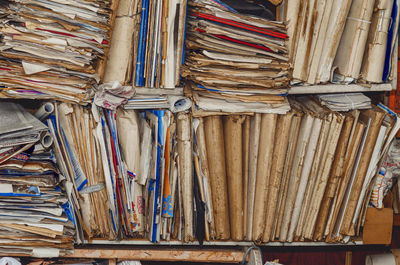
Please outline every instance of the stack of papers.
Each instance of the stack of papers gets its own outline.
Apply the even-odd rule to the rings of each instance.
[[[32,146],[41,139],[42,134],[47,130],[47,127],[39,120],[19,105],[14,103],[8,102],[1,102],[0,107],[0,115],[2,121],[0,125],[0,150],[5,149],[11,149],[16,148],[22,145],[28,145]]]
[[[63,177],[58,174],[53,153],[48,147],[48,140],[43,140],[50,136],[46,134],[47,128],[44,124],[17,104],[1,102],[0,106],[1,125],[0,174],[0,252],[16,254],[56,256],[69,253],[73,249],[74,237],[74,218],[68,216],[70,207],[66,194],[61,190]]]
[[[281,8],[283,21],[287,21],[289,39],[288,40],[290,59],[293,65],[293,81],[314,84],[330,82],[341,83],[361,82],[380,83],[392,80],[394,63],[390,58],[395,57],[393,49],[399,22],[398,2],[394,1],[382,0],[337,0],[321,2],[317,1],[310,1],[305,4],[300,0],[284,1]]]
[[[371,109],[371,99],[363,94],[361,93],[345,93],[343,94],[323,94],[317,95],[317,97],[321,103],[321,104],[326,106],[330,109],[334,111],[347,111],[357,109]]]
[[[10,1],[0,6],[1,21],[0,32],[1,36],[0,47],[0,82],[2,87],[1,96],[17,98],[51,98],[65,101],[82,102],[87,98],[87,91],[92,89],[92,85],[100,81],[104,67],[104,60],[110,37],[110,25],[112,18],[112,1],[69,1],[45,0],[41,1],[33,0],[23,0],[21,1]]]
[[[156,89],[136,88],[136,96],[128,100],[124,107],[126,109],[161,109],[168,109],[173,112],[187,111],[192,105],[192,101],[188,98],[183,95],[183,88],[165,89]]]
[[[144,97],[136,96],[135,98],[128,100],[127,104],[123,106],[126,109],[145,109],[164,108],[168,108],[169,106],[167,97]]]
[[[54,103],[55,115],[46,120],[54,143],[51,151],[43,146],[43,130],[36,142],[18,145],[17,153],[0,164],[0,253],[38,254],[41,246],[51,247],[58,256],[72,248],[72,242],[78,243],[97,238],[113,240],[136,238],[147,239],[153,242],[176,240],[183,242],[216,240],[251,241],[309,241],[346,242],[350,237],[359,235],[369,198],[370,186],[376,176],[379,165],[400,126],[399,118],[383,105],[373,106],[369,109],[338,112],[329,109],[313,97],[287,97],[290,108],[272,113],[245,113],[246,108],[239,109],[242,113],[218,113],[204,112],[200,115],[182,112],[175,114],[168,110],[131,110],[127,109],[107,110],[94,105],[90,108],[68,103]],[[15,131],[4,132],[1,136],[15,134],[17,123],[27,133],[44,128],[25,121],[36,119],[20,107],[4,102],[8,109],[21,120],[7,125]],[[3,148],[2,157],[12,150]],[[355,99],[364,99],[363,95],[356,95]],[[323,101],[332,104],[325,96]],[[16,247],[14,239],[20,240]]]
[[[103,169],[109,165],[106,162],[101,160],[102,147],[96,137],[96,131],[95,118],[89,109],[76,104],[63,103],[55,105],[55,115],[47,120],[51,134],[54,140],[53,150],[60,173],[67,179],[64,183],[68,196],[70,202],[71,214],[76,221],[76,229],[75,242],[79,244],[85,239],[97,238],[110,239],[116,239],[116,228],[118,220],[114,219],[115,209],[111,206],[114,200],[108,197]]]
[[[290,69],[286,44],[286,26],[281,22],[273,21],[262,18],[239,13],[235,10],[225,5],[218,5],[213,1],[189,1],[186,43],[187,55],[183,69],[182,76],[187,80],[192,82],[190,85],[195,94],[223,99],[232,99],[243,102],[252,102],[275,103],[283,100],[290,78]]]
[[[173,88],[179,84],[180,80],[179,75],[184,49],[183,50],[186,16],[186,0],[169,0],[165,1],[147,0],[140,1],[138,0],[126,0],[121,3],[130,2],[130,6],[139,7],[140,16],[137,17],[136,27],[130,30],[134,34],[135,52],[133,56],[133,84],[138,87],[165,88]],[[132,70],[129,65],[126,70]],[[136,12],[132,13],[136,16]]]

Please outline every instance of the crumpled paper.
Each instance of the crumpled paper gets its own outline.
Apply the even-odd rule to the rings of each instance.
[[[9,257],[4,257],[0,259],[0,265],[21,265],[21,264],[17,259]]]
[[[95,94],[94,100],[94,104],[100,107],[112,110],[116,110],[117,106],[123,105],[127,103],[128,99],[132,98],[135,94],[135,89],[131,86],[123,86],[117,81],[113,81],[115,82],[110,82],[102,84],[99,86]]]

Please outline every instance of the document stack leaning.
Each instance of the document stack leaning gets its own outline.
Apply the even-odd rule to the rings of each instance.
[[[67,254],[73,251],[75,228],[76,223],[68,196],[63,188],[64,176],[60,174],[55,163],[54,153],[51,148],[53,140],[48,131],[48,127],[37,118],[45,119],[54,106],[50,103],[40,108],[35,117],[20,105],[9,102],[0,102],[0,116],[2,121],[0,127],[0,240],[1,244],[0,253],[54,257]]]

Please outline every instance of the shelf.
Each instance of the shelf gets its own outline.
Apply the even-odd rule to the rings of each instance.
[[[193,242],[183,243],[180,241],[162,241],[158,243],[153,243],[149,241],[145,240],[124,240],[120,241],[98,240],[94,239],[93,241],[89,242],[86,241],[85,244],[96,246],[97,245],[109,245],[132,246],[173,246],[182,247],[199,246],[199,243],[197,241]],[[337,243],[315,242],[271,242],[258,244],[256,245],[263,246],[272,246],[270,247],[279,246],[340,246],[363,245],[363,241],[359,240],[354,242],[342,243]],[[203,246],[233,247],[249,247],[254,245],[254,242],[244,241],[237,242],[235,241],[204,241]]]
[[[64,257],[71,258],[110,259],[127,260],[154,261],[171,261],[175,262],[179,261],[183,261],[211,263],[238,263],[243,259],[244,253],[244,249],[240,250],[236,249],[205,249],[193,248],[189,249],[179,248],[166,248],[162,249],[152,248],[122,249],[122,248],[117,249],[113,248],[94,249],[92,248],[78,248],[73,252],[75,253]]]
[[[301,86],[294,86],[288,89],[288,94],[311,94],[334,93],[357,92],[377,92],[390,91],[393,89],[391,83],[386,83],[382,84],[363,85],[353,84],[346,85],[334,84],[315,85]]]
[[[354,84],[345,85],[337,84],[310,85],[298,86],[294,86],[288,89],[288,93],[293,95],[298,94],[311,94],[334,93],[357,92],[377,92],[390,91],[393,89],[391,83],[386,83],[382,84],[368,84],[364,85]],[[161,95],[168,95],[183,96],[183,87],[178,87],[174,89],[160,89],[139,87],[135,89],[137,95],[146,95],[150,96]]]

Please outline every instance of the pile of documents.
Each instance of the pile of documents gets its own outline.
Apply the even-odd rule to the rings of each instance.
[[[140,27],[137,28],[135,35],[136,51],[134,55],[134,83],[136,86],[172,88],[178,85],[180,81],[179,75],[180,71],[180,67],[182,63],[186,16],[187,0],[170,0],[166,1],[142,0]]]
[[[386,82],[393,79],[394,69],[393,55],[395,50],[399,20],[398,2],[386,0],[338,0],[325,2],[297,0],[293,1],[285,1],[281,9],[283,21],[288,21],[289,49],[290,59],[293,64],[293,80],[310,84],[325,83],[329,81],[349,83],[360,79],[364,82],[379,83]]]
[[[58,174],[53,153],[50,148],[52,141],[51,137],[47,132],[47,126],[19,105],[8,102],[1,102],[0,107],[1,126],[0,133],[0,243],[0,252],[5,253],[25,255],[42,255],[52,257],[69,253],[73,249],[74,237],[74,219],[69,215],[70,209],[68,198],[62,188],[63,176]]]
[[[181,74],[187,81],[189,86],[193,91],[195,101],[204,100],[211,98],[229,102],[266,104],[265,109],[269,108],[268,104],[280,103],[285,100],[284,96],[290,80],[291,72],[286,44],[286,27],[284,23],[240,13],[225,5],[218,5],[216,1],[189,1],[186,43],[186,53],[185,63]]]
[[[139,87],[164,88],[173,88],[180,83],[179,75],[183,52],[186,12],[186,0],[168,0],[164,1],[148,0],[120,0],[116,14],[116,18],[107,65],[104,78],[105,82],[118,81],[125,85],[131,85]]]
[[[167,110],[132,110],[127,109],[107,110],[94,106],[88,108],[66,103],[56,104],[55,119],[50,119],[50,130],[55,140],[54,150],[61,172],[70,188],[68,194],[77,225],[77,240],[102,238],[112,239],[146,238],[153,242],[177,240],[183,242],[213,240],[254,241],[258,242],[281,241],[313,241],[344,242],[353,236],[357,236],[363,223],[365,211],[380,163],[400,126],[397,116],[383,105],[372,105],[370,109],[338,112],[326,108],[314,97],[289,98],[291,109],[286,113],[212,114],[205,112],[199,115],[182,112],[175,114]]]
[[[152,110],[139,112],[120,108],[116,111],[103,109],[93,105],[91,110],[71,103],[56,104],[56,116],[50,123],[50,130],[55,139],[54,148],[59,167],[71,187],[70,199],[79,228],[77,232],[77,244],[85,239],[99,238],[104,239],[147,238],[153,242],[171,238],[188,241],[194,240],[193,225],[193,192],[190,117],[187,113],[174,116],[169,110]]]
[[[84,239],[89,239],[93,237],[108,239],[115,239],[117,235],[110,208],[108,195],[105,186],[105,178],[103,168],[109,165],[101,160],[102,146],[96,137],[97,129],[97,123],[90,110],[77,104],[62,103],[55,106],[55,114],[52,118],[48,120],[49,128],[54,141],[53,149],[60,173],[67,179],[64,184],[68,193],[68,197],[74,218],[77,224],[76,243],[82,243]]]
[[[240,241],[247,240],[259,242],[280,241],[315,241],[342,242],[348,240],[350,236],[357,236],[362,225],[372,183],[377,173],[378,166],[400,126],[399,118],[384,106],[380,105],[367,110],[338,113],[321,106],[318,101],[310,97],[301,97],[294,99],[290,99],[292,110],[285,115],[267,114],[257,114],[250,116],[233,114],[224,116],[210,116],[201,118],[195,135],[200,150],[204,149],[205,158],[200,155],[200,173],[209,180],[211,192],[214,223],[210,223],[210,234],[215,235],[215,239]]]
[[[136,88],[136,96],[128,100],[128,101],[124,106],[125,109],[140,109],[144,110],[149,109],[155,109],[159,108],[168,109],[173,112],[188,111],[192,106],[192,101],[188,98],[183,96],[183,88],[167,89],[154,89],[140,88]]]
[[[194,240],[193,225],[193,178],[192,173],[190,117],[188,114],[179,114],[175,117],[171,112],[164,110],[153,110],[138,113],[134,110],[118,110],[114,112],[95,108],[93,112],[97,122],[97,129],[96,136],[100,143],[106,189],[114,225],[118,236],[122,238],[147,238],[154,243],[164,239],[178,239],[186,242]]]
[[[330,110],[335,111],[347,111],[357,109],[371,109],[371,99],[363,94],[361,93],[339,93],[337,94],[321,94],[316,96],[323,106],[327,106]]]
[[[105,61],[111,34],[112,9],[117,1],[69,1],[45,0],[41,1],[33,0],[11,1],[4,1],[0,6],[0,86],[1,97],[24,98],[55,99],[73,102],[84,102],[88,97],[93,86],[99,82],[103,74]]]

